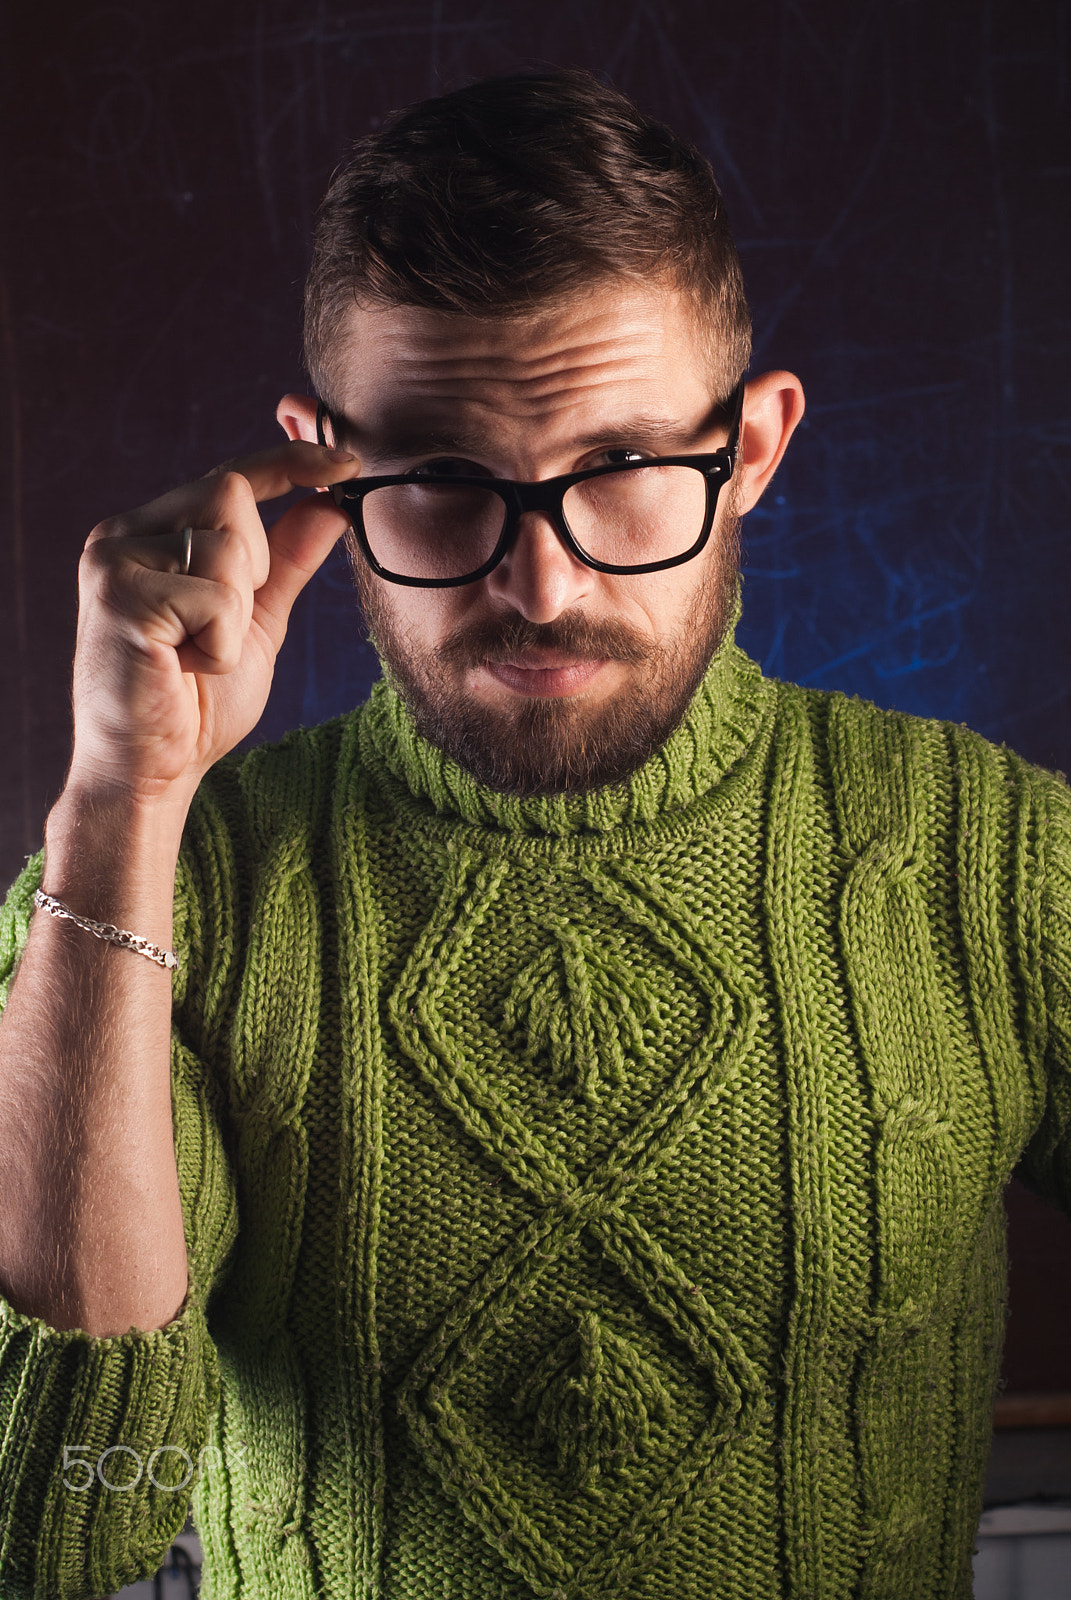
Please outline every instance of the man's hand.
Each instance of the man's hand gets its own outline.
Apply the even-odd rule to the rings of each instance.
[[[265,705],[293,602],[346,528],[345,517],[326,496],[310,495],[295,505],[266,534],[257,502],[282,496],[294,488],[324,486],[356,475],[360,465],[352,455],[305,442],[292,442],[231,463],[136,510],[101,523],[89,536],[79,569],[80,609],[74,672],[74,752],[68,785],[84,791],[127,792],[132,800],[174,799],[184,809],[205,772],[255,726]],[[184,528],[193,527],[189,576],[180,574]]]

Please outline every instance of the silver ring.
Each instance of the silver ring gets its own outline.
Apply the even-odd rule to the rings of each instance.
[[[182,530],[183,550],[179,568],[179,574],[184,576],[189,575],[192,555],[192,526],[187,526]]]

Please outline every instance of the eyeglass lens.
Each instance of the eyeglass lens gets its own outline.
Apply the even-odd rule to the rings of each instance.
[[[636,566],[664,561],[689,551],[701,535],[706,517],[707,485],[702,471],[688,466],[651,465],[584,480],[567,489],[563,503],[566,524],[580,549],[594,560],[612,566]],[[384,570],[423,581],[460,578],[478,570],[491,558],[505,527],[507,504],[497,492],[469,484],[411,482],[374,489],[363,498],[363,530],[373,557]]]

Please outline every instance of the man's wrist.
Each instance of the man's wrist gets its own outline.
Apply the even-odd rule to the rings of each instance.
[[[171,797],[150,801],[115,788],[68,784],[50,813],[45,827],[45,863],[41,889],[82,915],[124,926],[139,917],[151,917],[152,927],[137,925],[135,931],[154,940],[168,941],[175,872],[188,806]]]

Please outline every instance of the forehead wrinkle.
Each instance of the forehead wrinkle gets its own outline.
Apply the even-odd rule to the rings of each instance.
[[[630,336],[628,331],[618,328],[605,338],[581,340],[571,344],[557,344],[527,354],[515,347],[504,354],[500,343],[493,344],[483,351],[458,351],[450,339],[428,340],[411,352],[396,351],[395,358],[399,366],[444,368],[462,377],[469,368],[481,373],[490,365],[496,371],[507,365],[530,371],[572,370],[591,365],[605,365],[631,358],[637,349],[645,354],[649,344],[640,332]],[[608,349],[614,352],[610,362],[600,360],[600,353]]]
[[[498,361],[493,368],[468,372],[456,370],[417,369],[416,365],[407,376],[414,385],[445,403],[472,403],[476,398],[472,390],[509,395],[523,402],[527,398],[552,402],[562,395],[582,392],[617,381],[634,383],[641,375],[621,360],[562,367],[558,366],[542,372],[515,373],[503,369],[504,364]]]

